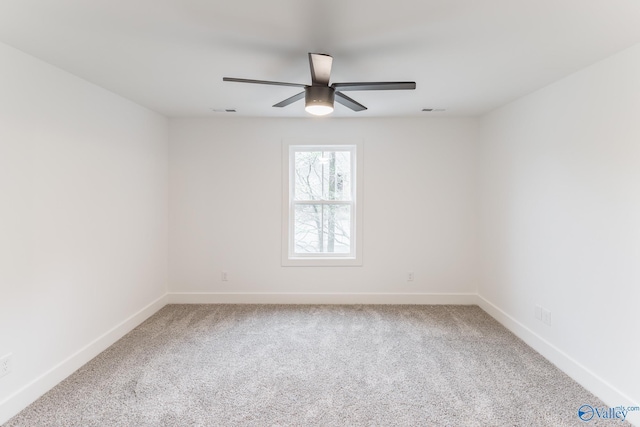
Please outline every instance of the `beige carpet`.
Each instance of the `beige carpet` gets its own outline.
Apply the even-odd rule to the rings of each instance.
[[[168,305],[11,420],[5,426],[409,426],[548,426],[625,425],[619,421],[580,421],[576,412],[583,403],[599,407],[605,404],[569,378],[476,306],[312,306],[268,305]]]

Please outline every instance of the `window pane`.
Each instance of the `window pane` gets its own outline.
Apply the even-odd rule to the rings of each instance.
[[[322,229],[322,205],[296,205],[294,212],[294,253],[315,253],[322,252],[323,248]]]
[[[351,181],[351,153],[347,151],[300,151],[295,153],[294,164],[295,200],[331,200],[350,201],[352,188]]]
[[[347,151],[334,151],[330,152],[324,152],[320,161],[323,162],[323,185],[324,193],[323,195],[325,200],[336,200],[347,201],[351,200],[351,176],[350,172],[351,166],[351,153]]]
[[[295,253],[317,254],[324,253],[350,253],[351,215],[351,205],[325,205],[305,204],[295,206],[294,213],[294,241]]]
[[[326,252],[331,253],[350,253],[351,209],[351,205],[324,205],[324,231],[323,235],[325,243]]]
[[[295,153],[294,175],[295,187],[295,200],[320,200],[322,197],[322,186],[323,182],[322,177],[322,166],[319,160],[322,156],[322,152],[318,151],[301,151]]]

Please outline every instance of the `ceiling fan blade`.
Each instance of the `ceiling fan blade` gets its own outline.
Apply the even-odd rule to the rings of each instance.
[[[412,90],[416,88],[416,82],[350,82],[348,83],[335,83],[331,85],[334,89],[342,91],[352,91],[375,90]]]
[[[275,107],[284,107],[293,103],[305,97],[305,91],[303,91],[276,104],[272,106]]]
[[[355,111],[361,111],[366,110],[368,108],[347,96],[341,93],[336,91],[335,93],[335,101]]]
[[[328,86],[330,79],[333,58],[330,55],[314,53],[308,53],[312,80],[312,85],[316,86],[319,85]]]
[[[282,86],[301,87],[305,87],[308,85],[293,83],[280,82],[270,81],[257,80],[237,78],[227,77],[223,77],[223,81],[234,82],[247,83],[258,84],[273,85]]]

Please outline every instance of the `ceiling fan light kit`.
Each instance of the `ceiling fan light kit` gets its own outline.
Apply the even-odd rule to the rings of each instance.
[[[366,110],[366,107],[342,93],[343,91],[372,90],[412,90],[416,88],[416,82],[360,82],[338,83],[329,84],[333,58],[328,54],[308,53],[312,81],[311,85],[291,83],[224,77],[223,81],[296,87],[301,87],[305,90],[272,106],[275,107],[284,107],[305,97],[305,111],[311,114],[319,116],[330,114],[334,109],[335,101],[356,112]]]

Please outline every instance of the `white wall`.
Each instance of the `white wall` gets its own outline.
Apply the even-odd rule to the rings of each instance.
[[[62,378],[121,332],[118,327],[167,293],[167,236],[168,208],[167,121],[163,117],[0,43],[0,356],[13,353],[13,372],[0,379],[0,422]]]
[[[477,251],[475,234],[477,119],[259,119],[223,118],[217,119],[173,119],[170,124],[170,291],[176,293],[192,292],[239,293],[328,293],[391,294],[476,293]],[[364,140],[364,265],[360,267],[281,267],[281,140],[314,137],[328,140]],[[406,282],[407,271],[415,272],[415,282]],[[220,281],[223,269],[229,273],[229,282]],[[235,301],[275,301],[262,299],[241,298]],[[358,302],[370,301],[359,297]]]
[[[640,316],[637,311],[640,306],[640,49],[639,45],[590,67],[487,115],[481,122],[481,175],[483,274],[478,293],[495,308],[520,325],[525,334],[537,335],[557,363],[575,362],[564,367],[613,406],[627,399],[640,403]],[[540,305],[553,313],[550,328],[534,318],[534,305]]]

